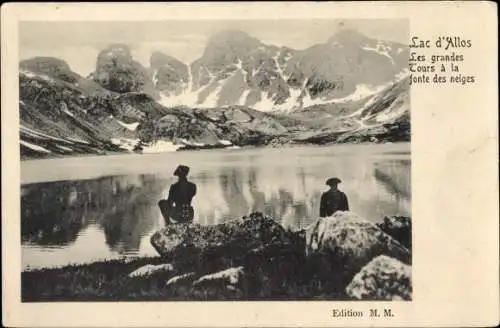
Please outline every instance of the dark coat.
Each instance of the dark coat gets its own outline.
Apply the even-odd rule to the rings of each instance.
[[[320,208],[320,217],[327,217],[333,215],[337,211],[348,211],[349,209],[348,201],[347,196],[343,192],[339,190],[335,190],[331,189],[323,193],[321,197]]]
[[[182,180],[170,185],[169,194],[167,200],[161,200],[158,204],[167,224],[171,218],[179,222],[188,222],[193,220],[194,211],[191,205],[191,201],[196,194],[197,189],[195,184],[186,180]]]
[[[193,198],[196,194],[197,189],[195,184],[191,182],[185,180],[181,180],[171,185],[169,191],[169,195],[167,201],[170,207],[174,204],[177,206],[186,205],[190,205]]]

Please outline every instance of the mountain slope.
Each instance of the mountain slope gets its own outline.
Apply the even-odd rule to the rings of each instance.
[[[290,110],[314,105],[348,100],[349,96],[357,99],[372,93],[376,87],[390,82],[407,67],[408,51],[407,46],[393,42],[382,41],[369,38],[353,30],[342,30],[330,38],[326,43],[316,45],[301,51],[265,44],[241,31],[223,31],[210,38],[202,57],[188,66],[187,82],[184,78],[177,85],[177,94],[161,93],[161,102],[167,106],[182,104],[194,106],[212,107],[228,105],[244,105],[263,111]],[[185,67],[176,69],[177,74],[185,74]]]
[[[295,132],[292,139],[300,143],[342,143],[351,142],[355,143],[362,142],[383,142],[410,141],[410,95],[409,78],[405,77],[385,87],[377,93],[353,104],[338,105],[309,108],[294,113],[289,116],[308,125],[302,129]]]
[[[256,144],[264,144],[266,139],[287,131],[269,115],[246,108],[234,107],[214,110],[192,109],[184,107],[167,108],[156,102],[150,95],[140,92],[126,92],[118,93],[107,90],[90,79],[83,79],[76,74],[72,84],[60,79],[60,72],[48,72],[52,75],[34,72],[21,67],[19,76],[20,98],[20,140],[21,154],[23,158],[41,157],[85,153],[103,154],[109,152],[139,149],[159,140],[174,142],[188,146],[209,144],[222,146]],[[53,59],[39,58],[40,61],[57,62]],[[77,73],[69,71],[64,76]],[[42,62],[35,65],[45,67]]]
[[[407,49],[401,44],[370,39],[354,31],[345,30],[336,34],[326,42],[301,51],[268,45],[240,31],[223,31],[210,39],[202,57],[188,65],[168,55],[157,52],[152,52],[149,68],[135,61],[128,46],[119,44],[111,45],[98,54],[95,71],[85,78],[72,71],[68,63],[56,58],[37,57],[21,61],[19,75],[20,145],[22,158],[81,154],[135,151],[161,151],[162,146],[173,150],[181,148],[216,148],[251,145],[279,145],[293,143],[395,142],[410,140],[410,107],[408,77],[406,73]]]
[[[20,100],[20,122],[21,154],[32,157],[54,154],[99,153],[106,151],[116,151],[120,149],[109,142],[109,138],[117,132],[98,115],[93,115],[93,110],[106,104],[102,101],[97,101],[75,84],[58,79],[59,74],[48,75],[29,71],[22,69],[19,74]]]

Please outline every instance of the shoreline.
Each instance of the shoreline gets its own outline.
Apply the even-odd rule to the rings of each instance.
[[[114,154],[98,156],[58,157],[20,161],[20,181],[22,185],[68,180],[83,180],[109,176],[130,175],[151,174],[163,172],[162,163],[176,162],[181,161],[192,164],[201,160],[216,163],[227,157],[237,157],[250,155],[271,156],[286,154],[293,156],[301,156],[301,154],[315,154],[319,156],[327,155],[339,157],[360,155],[384,158],[390,157],[396,160],[411,160],[411,143],[396,143],[394,144],[384,144],[376,145],[368,144],[346,145],[296,145],[284,147],[247,147],[239,149],[186,151],[149,154]],[[52,167],[50,171],[40,171],[40,167]],[[131,166],[126,165],[131,162],[136,163]]]
[[[174,151],[169,151],[153,153],[146,153],[144,154],[136,152],[107,152],[104,154],[94,154],[90,153],[86,154],[64,155],[58,156],[52,156],[37,158],[21,158],[19,162],[24,163],[47,160],[58,159],[93,158],[100,158],[112,156],[123,156],[142,155],[146,156],[151,155],[172,154],[177,153],[190,153],[202,151],[210,151],[208,152],[225,150],[230,151],[239,151],[251,149],[268,149],[291,148],[313,147],[318,148],[326,148],[338,146],[342,146],[346,147],[351,146],[373,146],[396,145],[408,145],[408,154],[411,154],[411,141],[401,141],[399,142],[375,143],[370,142],[352,143],[341,143],[319,144],[296,143],[290,144],[285,144],[277,146],[269,145],[258,146],[250,145],[238,146],[238,148],[231,148],[231,146],[226,147],[204,148],[181,149]]]
[[[411,270],[411,217],[387,217],[367,229],[365,220],[350,212],[340,212],[332,217],[320,219],[306,228],[299,231],[283,230],[282,226],[273,219],[259,213],[207,228],[199,225],[172,225],[157,231],[150,241],[161,256],[114,259],[82,264],[72,264],[54,268],[40,268],[21,271],[21,297],[23,302],[70,301],[175,301],[238,300],[242,301],[305,300],[352,300],[354,294],[349,294],[349,288],[359,289],[359,274],[353,278],[354,273],[373,270],[368,267],[381,260],[386,265],[405,266]],[[351,234],[358,241],[354,244],[339,245],[334,257],[325,262],[324,253],[311,251],[308,234],[316,232],[316,224],[333,225]],[[180,252],[182,258],[170,257],[168,236],[173,233],[177,236],[170,243],[186,237],[204,254],[199,258],[181,244],[170,250]],[[402,277],[392,283],[408,285]],[[326,237],[341,240],[346,240],[341,235]],[[369,254],[357,259],[359,252]],[[245,240],[245,235],[251,238],[249,245]],[[338,271],[338,265],[342,263],[344,270]],[[269,236],[262,239],[264,231]],[[337,229],[326,228],[331,232]]]

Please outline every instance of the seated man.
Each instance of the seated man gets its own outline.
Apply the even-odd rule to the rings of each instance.
[[[188,223],[192,221],[194,217],[194,210],[191,204],[191,202],[196,193],[196,184],[188,181],[187,176],[189,172],[189,167],[183,165],[179,165],[174,172],[174,175],[178,177],[178,181],[170,186],[169,193],[167,200],[161,200],[158,205],[165,220],[166,225],[171,224],[173,219],[177,223]]]

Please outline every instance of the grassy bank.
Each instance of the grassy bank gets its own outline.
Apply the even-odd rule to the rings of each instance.
[[[175,274],[162,272],[153,274],[147,277],[128,278],[128,274],[140,267],[147,264],[159,264],[163,263],[161,258],[142,258],[131,261],[116,260],[77,265],[73,265],[57,268],[26,271],[21,273],[22,302],[59,301],[187,301],[224,300],[303,300],[322,299],[339,300],[347,298],[342,294],[321,294],[321,286],[310,282],[291,284],[284,286],[278,284],[264,288],[257,289],[251,286],[244,286],[240,290],[216,289],[202,290],[193,288],[190,284],[166,285],[166,282]]]

